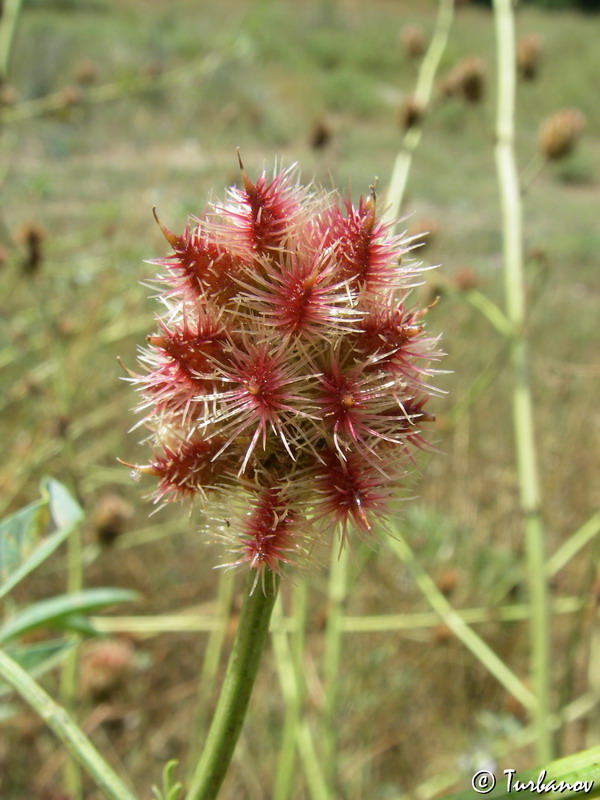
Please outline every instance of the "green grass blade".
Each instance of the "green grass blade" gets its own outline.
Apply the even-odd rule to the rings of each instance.
[[[39,627],[61,627],[76,615],[86,614],[107,606],[135,600],[139,596],[134,592],[129,590],[110,588],[89,589],[75,594],[60,595],[31,605],[17,613],[0,628],[0,642],[7,641]]]
[[[27,575],[43,563],[66,538],[83,517],[83,511],[59,482],[49,479],[42,486],[42,499],[26,506],[0,523],[0,599],[11,590]],[[55,529],[49,536],[42,536],[51,519]]]
[[[35,643],[17,647],[7,648],[7,654],[30,675],[37,678],[46,673],[60,662],[66,653],[70,651],[74,645],[72,641],[62,638],[49,641]],[[12,691],[7,684],[0,683],[0,698]]]

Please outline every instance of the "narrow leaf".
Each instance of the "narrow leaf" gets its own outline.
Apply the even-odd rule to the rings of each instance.
[[[61,595],[35,603],[18,612],[6,622],[0,629],[0,642],[4,642],[39,627],[61,627],[65,619],[76,615],[87,614],[106,606],[135,600],[139,596],[134,592],[129,590],[114,588],[91,589],[76,593]]]
[[[48,478],[42,486],[43,498],[27,506],[0,523],[0,598],[7,594],[16,584],[48,558],[81,520],[84,512],[61,484],[54,480]],[[48,528],[51,521],[52,530],[48,535],[42,536]]]
[[[74,642],[63,639],[56,639],[49,641],[36,643],[17,647],[7,648],[6,653],[33,677],[38,678],[58,664],[69,650],[74,646]],[[11,692],[13,690],[6,684],[0,681],[0,697]]]

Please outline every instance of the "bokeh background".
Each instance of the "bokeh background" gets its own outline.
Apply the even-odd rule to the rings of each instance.
[[[135,369],[136,350],[153,327],[152,260],[169,252],[150,210],[154,205],[169,228],[182,231],[188,215],[200,213],[209,195],[239,181],[236,146],[251,177],[274,163],[300,163],[304,179],[360,196],[377,177],[383,194],[403,138],[404,104],[414,89],[421,57],[406,50],[406,25],[419,30],[427,44],[438,8],[434,0],[221,0],[217,3],[187,0],[24,0],[0,94],[0,409],[0,508],[4,514],[36,498],[39,478],[48,473],[68,485],[85,508],[84,549],[86,586],[123,586],[141,592],[139,604],[113,613],[196,617],[214,614],[219,550],[205,540],[200,517],[174,506],[155,514],[142,496],[149,490],[115,460],[144,461],[140,432],[129,433],[135,399],[117,359]],[[487,4],[459,4],[404,200],[402,226],[423,238],[419,258],[434,266],[414,302],[442,301],[428,314],[429,329],[442,332],[447,357],[438,384],[447,394],[434,401],[436,454],[420,459],[421,474],[398,512],[401,527],[438,586],[458,608],[492,609],[477,630],[519,676],[528,673],[527,620],[503,620],[498,608],[525,603],[522,531],[517,501],[506,346],[469,298],[473,289],[503,304],[501,223],[494,160],[495,47],[493,13]],[[599,296],[600,18],[593,10],[558,2],[519,4],[517,34],[539,36],[540,60],[534,76],[518,85],[517,156],[530,181],[524,199],[531,368],[549,554],[599,508]],[[433,797],[439,786],[461,786],[477,766],[507,755],[513,768],[531,763],[527,716],[453,635],[433,619],[407,630],[345,633],[339,679],[337,791],[339,798],[381,800]],[[77,713],[85,729],[117,769],[126,771],[142,796],[148,796],[167,758],[178,758],[184,767],[207,632],[167,630],[112,632],[113,662],[99,659],[96,641],[82,643]],[[557,748],[563,754],[599,742],[593,654],[600,644],[596,619],[598,546],[594,539],[553,580],[552,593],[569,612],[553,616],[553,703],[557,710],[583,694],[592,698],[589,713],[557,728]],[[4,800],[60,800],[63,752],[41,723],[17,702],[3,708],[5,734],[0,739],[0,794]],[[222,797],[264,800],[270,796],[284,708],[273,659],[267,655],[254,695],[251,714]],[[345,613],[351,617],[422,613],[428,606],[384,541],[372,548],[358,548],[352,559]],[[318,747],[323,697],[320,670],[328,597],[327,566],[320,565],[308,575],[309,620],[304,658],[307,689],[303,715]],[[562,107],[580,108],[588,124],[573,153],[539,171],[538,129],[545,117]],[[17,607],[65,589],[65,560],[62,550],[11,598]],[[477,103],[447,92],[441,82],[462,58],[481,58],[483,90]],[[298,765],[295,799],[316,796]],[[236,576],[232,620],[244,586]],[[49,673],[43,684],[55,692],[58,679]],[[289,609],[290,583],[283,588],[284,608]]]

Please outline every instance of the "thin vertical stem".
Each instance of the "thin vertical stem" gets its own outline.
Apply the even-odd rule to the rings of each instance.
[[[80,592],[83,588],[83,568],[80,526],[75,526],[69,535],[67,545],[67,567],[68,571],[67,580],[67,590],[70,594]],[[75,717],[75,704],[78,666],[78,647],[74,646],[66,656],[61,670],[60,689],[61,701],[64,708],[71,716]],[[75,759],[69,758],[65,761],[64,774],[64,783],[66,794],[76,800],[82,797],[82,787],[81,772]]]
[[[450,28],[453,20],[454,10],[454,0],[440,0],[435,28],[429,47],[421,64],[414,95],[415,102],[424,112],[430,103],[436,73],[447,43]],[[406,132],[401,149],[396,159],[393,169],[390,184],[386,198],[386,210],[384,216],[384,221],[394,224],[398,218],[407,183],[413,155],[420,141],[423,127],[419,124]]]
[[[2,13],[0,20],[0,83],[6,81],[8,74],[8,68],[11,50],[21,6],[22,0],[5,0]]]
[[[217,593],[217,617],[220,623],[209,635],[198,683],[198,690],[196,700],[196,707],[192,724],[192,732],[188,752],[188,761],[189,777],[191,778],[199,755],[200,743],[206,723],[206,708],[215,686],[215,681],[221,659],[233,594],[234,582],[232,575],[227,572],[221,571]]]
[[[286,711],[273,789],[273,800],[287,800],[297,788],[295,769],[296,736],[301,722],[301,715],[305,692],[303,661],[307,608],[307,580],[301,576],[293,588],[293,607],[292,616],[294,623],[290,646],[287,641],[287,633],[282,630],[275,630],[272,635],[280,681],[286,705]],[[283,609],[281,603],[277,609],[279,619],[283,618]]]
[[[541,501],[534,436],[533,413],[528,368],[528,353],[524,329],[526,316],[524,283],[521,197],[514,148],[515,89],[516,83],[514,21],[511,0],[494,0],[497,40],[498,86],[496,161],[502,210],[505,289],[507,315],[512,325],[511,354],[513,377],[513,417],[520,505],[523,516],[529,590],[531,598],[532,614],[530,629],[532,682],[537,700],[534,719],[537,735],[537,758],[543,764],[552,758],[552,739],[548,721],[550,713],[550,676],[549,672],[550,632],[549,597],[545,564],[544,532],[541,514]]]
[[[215,800],[224,779],[240,734],[267,636],[269,623],[279,584],[279,577],[268,571],[263,586],[259,585],[252,591],[255,577],[254,572],[250,574],[237,631],[217,705],[204,747],[193,776],[186,800]]]
[[[346,599],[348,578],[349,549],[346,545],[339,550],[335,540],[332,544],[332,552],[328,593],[328,610],[325,640],[324,666],[325,710],[324,763],[327,771],[330,790],[334,793],[337,774],[337,722],[336,717],[339,689],[340,664],[342,647],[344,604]]]
[[[63,743],[70,754],[74,757],[96,784],[107,800],[136,800],[136,798],[96,750],[91,743],[69,716],[25,671],[0,649],[0,677],[10,685],[46,723]]]

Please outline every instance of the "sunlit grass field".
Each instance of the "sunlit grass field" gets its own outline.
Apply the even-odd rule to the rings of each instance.
[[[35,498],[40,477],[50,474],[71,488],[88,513],[84,548],[86,585],[135,588],[143,599],[120,615],[214,614],[220,552],[202,530],[202,519],[177,506],[150,516],[149,484],[135,483],[116,457],[135,463],[147,457],[132,426],[135,398],[117,359],[134,370],[136,352],[153,326],[152,260],[168,253],[151,207],[172,230],[181,231],[189,214],[200,213],[209,194],[239,181],[236,146],[251,176],[275,161],[300,164],[303,177],[360,197],[376,179],[383,195],[402,139],[397,119],[401,101],[413,91],[418,67],[402,50],[398,33],[407,23],[433,30],[437,4],[428,0],[337,0],[328,19],[327,3],[266,0],[209,2],[116,0],[25,2],[8,75],[17,96],[0,108],[0,342],[1,418],[0,509],[5,513]],[[469,299],[468,286],[503,304],[501,229],[494,159],[495,45],[492,13],[479,5],[458,9],[441,67],[444,74],[463,56],[479,55],[486,64],[485,96],[477,106],[435,92],[409,178],[403,227],[432,231],[418,255],[432,269],[416,293],[421,301],[441,300],[428,314],[429,329],[443,332],[444,368],[436,383],[445,393],[433,402],[436,453],[420,457],[421,473],[395,511],[398,524],[438,586],[458,609],[482,609],[476,628],[519,677],[529,672],[522,534],[515,478],[509,371],[505,343]],[[524,193],[528,321],[536,428],[549,555],[597,510],[600,498],[598,381],[600,377],[598,309],[600,137],[598,17],[519,8],[518,34],[538,33],[544,41],[539,78],[518,84],[517,153],[523,172],[534,171],[538,125],[558,107],[579,107],[588,125],[574,154],[538,174]],[[339,797],[348,800],[397,800],[404,795],[428,799],[441,789],[459,788],[486,758],[517,768],[532,763],[527,715],[433,615],[410,627],[406,616],[430,610],[383,535],[379,545],[353,548],[345,613],[349,618],[404,615],[397,628],[344,633],[337,714]],[[78,717],[99,748],[148,795],[167,758],[180,759],[182,773],[207,633],[174,631],[125,634],[134,654],[125,680],[100,704],[81,689]],[[590,699],[590,712],[557,728],[558,754],[600,743],[596,716],[600,692],[591,657],[597,650],[598,546],[594,538],[555,578],[551,587],[564,612],[553,616],[553,706],[558,710],[585,693]],[[0,740],[0,795],[3,800],[59,798],[62,751],[41,724],[17,702],[6,708],[6,737]],[[250,716],[222,797],[270,799],[284,708],[273,659],[267,656],[253,697]],[[328,598],[327,558],[308,574],[309,625],[306,639],[304,717],[318,749],[323,703],[321,663]],[[110,546],[101,540],[92,515],[106,493],[120,495],[131,509],[122,533]],[[65,557],[57,555],[14,595],[20,605],[64,589]],[[317,797],[298,760],[295,799]],[[291,580],[283,588],[283,606],[290,613]],[[315,147],[315,126],[326,130],[324,146]],[[505,606],[520,608],[506,621]],[[39,253],[32,256],[32,230]]]

